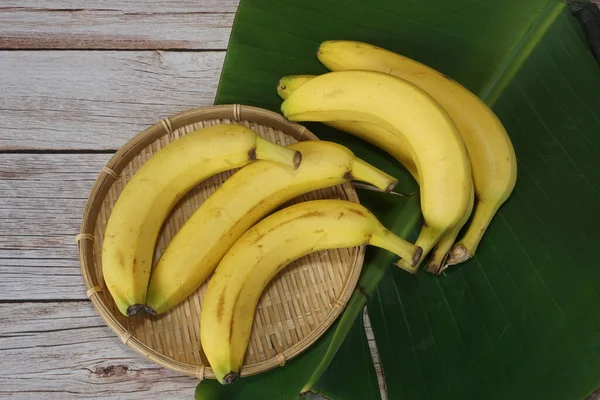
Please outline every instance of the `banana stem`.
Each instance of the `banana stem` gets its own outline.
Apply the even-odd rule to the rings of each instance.
[[[249,158],[253,160],[256,159],[265,159],[281,163],[295,169],[299,167],[302,159],[302,155],[299,151],[295,151],[278,145],[267,140],[257,137],[255,148],[249,152]]]
[[[387,229],[383,228],[383,232],[374,234],[369,241],[371,245],[385,249],[399,256],[403,260],[413,266],[419,263],[423,253],[423,249],[397,236]]]
[[[449,266],[461,263],[473,257],[480,242],[492,219],[498,210],[500,205],[498,202],[491,202],[483,200],[479,200],[475,206],[473,217],[463,237],[453,248],[448,261]]]
[[[386,193],[391,192],[398,182],[395,178],[374,167],[358,158],[355,158],[351,166],[351,170],[347,172],[351,175],[348,178],[365,182],[369,182]]]
[[[434,274],[439,275],[448,267],[447,260],[453,245],[459,233],[462,226],[460,224],[443,234],[436,246],[430,260],[426,265],[425,270]]]
[[[405,270],[411,273],[416,274],[419,268],[422,261],[428,254],[438,241],[444,232],[426,225],[424,225],[415,244],[422,248],[422,254],[420,260],[416,263],[411,264],[409,260],[403,259],[399,260],[396,265]]]
[[[445,232],[441,237],[435,248],[431,258],[425,268],[429,272],[439,275],[449,266],[449,259],[451,255],[452,249],[458,235],[463,227],[470,217],[474,207],[474,189],[472,189],[469,205],[465,212],[463,217],[459,223]]]
[[[301,391],[303,393],[312,391],[330,365],[346,337],[357,317],[361,315],[364,307],[378,285],[385,275],[391,262],[391,254],[386,252],[379,252],[380,256],[376,257],[371,262],[365,263],[363,272],[355,289],[340,319],[325,355]],[[397,231],[399,236],[406,238],[418,223],[420,215],[420,207],[417,195],[409,199],[401,215],[394,223],[392,228]]]
[[[357,189],[369,190],[371,191],[382,192],[382,190],[376,187],[369,184],[361,183],[357,182],[353,182],[352,184],[356,190]],[[393,195],[394,195],[402,197],[410,197],[415,195],[415,192],[407,193],[400,193],[392,190],[387,193]]]

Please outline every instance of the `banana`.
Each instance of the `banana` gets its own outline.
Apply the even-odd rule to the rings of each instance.
[[[339,130],[351,134],[371,143],[387,152],[399,161],[411,174],[415,180],[419,183],[418,172],[410,154],[410,146],[402,136],[393,135],[376,125],[355,121],[335,121],[325,123]],[[439,274],[446,268],[448,256],[460,231],[469,218],[473,209],[473,189],[471,189],[471,199],[461,221],[443,234],[435,246],[430,260],[426,266],[426,270],[433,273]],[[299,87],[315,77],[315,75],[293,75],[281,78],[277,86],[277,93],[284,100]]]
[[[269,161],[256,162],[238,171],[204,202],[175,236],[159,260],[152,273],[149,285],[146,305],[149,312],[157,314],[163,313],[183,300],[203,283],[229,248],[245,231],[278,206],[302,194],[318,189],[332,186],[352,180],[358,180],[370,183],[384,191],[390,191],[397,182],[394,178],[359,159],[347,148],[338,144],[322,141],[308,141],[294,144],[287,147],[302,153],[302,163],[299,168],[293,171]]]
[[[299,87],[282,103],[281,110],[288,119],[295,121],[355,121],[377,125],[388,138],[392,136],[403,137],[408,144],[410,154],[417,168],[420,185],[422,210],[425,222],[416,244],[427,254],[445,232],[460,222],[468,209],[472,188],[470,164],[462,138],[447,113],[426,92],[409,82],[387,74],[369,71],[342,71],[328,73],[310,80]],[[418,266],[412,265],[401,259],[398,266],[415,274]]]
[[[463,237],[454,247],[448,261],[449,265],[465,261],[473,256],[479,243],[489,224],[499,208],[511,194],[517,180],[517,168],[516,157],[512,143],[501,122],[485,103],[463,86],[438,71],[411,59],[369,44],[353,41],[327,41],[322,43],[317,52],[319,60],[329,69],[334,71],[351,70],[368,70],[389,73],[417,85],[431,95],[449,114],[459,130],[465,143],[471,162],[476,201],[473,217]]]
[[[468,207],[459,223],[448,230],[441,236],[434,248],[430,258],[425,267],[426,271],[439,275],[449,266],[448,259],[451,254],[451,250],[461,230],[470,217],[474,206],[474,189],[471,190],[471,195]]]
[[[332,121],[324,123],[343,132],[349,133],[371,143],[377,147],[387,152],[399,161],[418,182],[418,172],[410,153],[410,146],[404,137],[399,135],[392,135],[386,130],[376,125],[368,123],[356,121]],[[288,98],[290,94],[303,84],[314,78],[316,75],[293,75],[281,78],[277,86],[277,93],[284,100]]]
[[[219,125],[195,131],[171,143],[156,153],[137,171],[121,193],[112,211],[107,224],[102,251],[102,265],[105,282],[121,313],[127,316],[139,313],[144,306],[156,240],[162,224],[175,204],[192,188],[206,178],[223,171],[243,166],[257,159],[273,160],[286,169],[297,168],[301,160],[301,153],[264,140],[251,130],[240,125]]]
[[[341,200],[317,200],[300,203],[278,211],[257,224],[240,237],[223,257],[209,283],[204,297],[200,325],[201,344],[216,377],[221,383],[230,384],[238,378],[250,337],[254,316],[259,299],[267,284],[284,268],[293,261],[311,252],[369,244],[386,249],[405,259],[411,259],[415,253],[415,246],[395,235],[383,226],[370,211],[358,204]]]

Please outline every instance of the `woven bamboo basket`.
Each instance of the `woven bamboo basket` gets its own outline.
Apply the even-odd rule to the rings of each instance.
[[[159,365],[177,372],[202,379],[215,377],[203,354],[199,337],[199,320],[206,283],[182,303],[167,313],[157,317],[146,315],[127,317],[121,315],[104,283],[100,257],[104,232],[111,210],[124,186],[141,165],[162,147],[193,130],[217,124],[242,124],[252,129],[264,138],[285,146],[303,140],[319,140],[303,126],[288,121],[278,114],[254,107],[237,105],[223,105],[192,109],[163,120],[140,133],[123,146],[102,169],[93,187],[84,211],[80,233],[77,238],[81,268],[88,296],[109,327],[116,333],[123,343]],[[289,265],[269,284],[262,296],[256,313],[250,342],[242,370],[242,376],[253,375],[279,366],[308,348],[328,329],[344,308],[357,282],[364,257],[364,246],[315,253],[302,258]],[[161,254],[177,231],[198,206],[235,171],[229,171],[215,176],[201,183],[181,200],[165,222],[157,242],[155,260]],[[358,202],[357,194],[350,183],[316,191],[297,198],[294,202],[312,199],[337,198]]]

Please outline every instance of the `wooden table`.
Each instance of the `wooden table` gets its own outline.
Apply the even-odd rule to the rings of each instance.
[[[122,344],[98,315],[86,296],[80,272],[74,236],[78,233],[83,208],[97,173],[118,147],[135,134],[162,118],[188,108],[212,104],[238,0],[0,0],[0,201],[0,396],[37,399],[97,398],[192,398],[197,380],[172,373],[144,359]]]

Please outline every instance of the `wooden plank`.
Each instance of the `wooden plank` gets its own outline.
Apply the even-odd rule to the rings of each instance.
[[[103,398],[154,399],[190,399],[198,381],[194,378],[179,375],[148,361],[121,343],[112,331],[106,326],[89,301],[84,302],[0,304],[0,367],[3,371],[0,388],[0,397],[13,396],[25,399]],[[370,346],[375,345],[370,338]]]
[[[149,13],[144,12],[126,13],[119,11],[92,11],[82,10],[57,12],[53,10],[44,10],[0,9],[0,49],[167,49],[222,50],[226,49],[234,15],[230,13]]]
[[[61,51],[57,52],[35,51],[0,51],[0,85],[2,92],[0,99],[0,150],[31,149],[116,149],[134,135],[163,118],[189,108],[213,104],[214,97],[224,57],[224,52],[174,52],[152,51],[137,52],[121,51]]]
[[[24,304],[0,304],[0,367],[2,371],[0,387],[0,397],[14,396],[20,399],[111,398],[144,399],[191,399],[198,379],[176,374],[151,363],[124,345],[104,323],[89,301],[69,303]]]
[[[0,300],[81,300],[86,298],[77,258],[77,252],[74,237],[78,232],[85,202],[99,171],[112,154],[1,154],[0,159]]]
[[[125,13],[143,12],[148,13],[199,13],[222,12],[235,13],[240,0],[131,0],[127,1],[117,0],[79,0],[75,1],[71,0],[3,0],[0,4],[0,11],[10,9],[36,10],[61,11],[80,10],[119,11]]]
[[[238,0],[181,1],[169,0],[165,1],[153,0],[120,1],[112,0],[97,1],[89,0],[80,0],[76,2],[64,0],[29,0],[25,1],[3,0],[0,4],[0,49],[197,49],[225,49],[236,9],[238,4]]]

